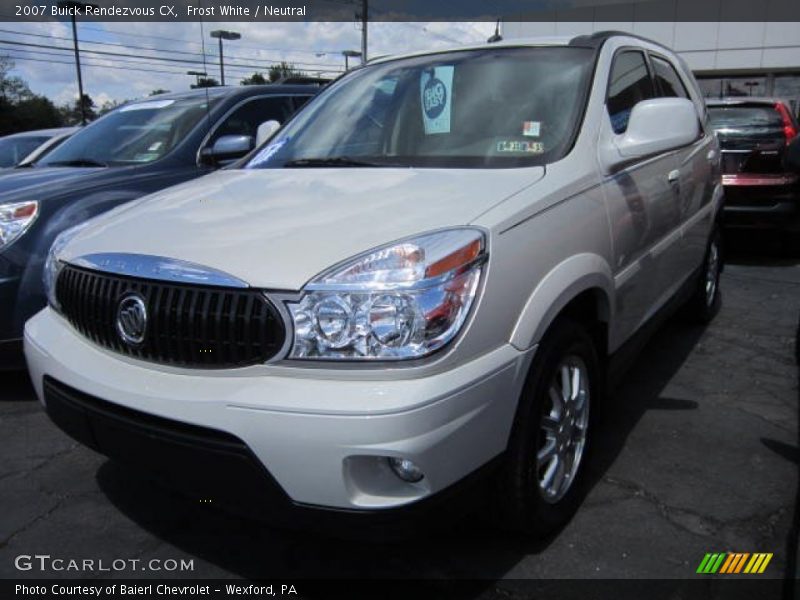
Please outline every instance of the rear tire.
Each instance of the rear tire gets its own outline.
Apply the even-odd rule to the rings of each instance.
[[[702,266],[693,295],[687,306],[689,316],[693,321],[703,324],[709,323],[717,314],[721,305],[721,295],[719,281],[723,263],[722,237],[719,227],[715,225],[712,231]]]
[[[576,511],[584,495],[586,466],[590,447],[590,408],[597,402],[600,389],[600,366],[592,339],[582,326],[570,319],[558,319],[540,343],[520,398],[509,443],[506,463],[500,474],[496,490],[495,504],[502,527],[538,537],[546,536],[564,525]]]

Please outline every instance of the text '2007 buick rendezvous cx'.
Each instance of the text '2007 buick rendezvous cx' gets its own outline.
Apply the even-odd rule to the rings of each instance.
[[[665,306],[686,298],[698,318],[709,319],[718,305],[720,179],[718,150],[696,82],[684,64],[668,49],[637,37],[605,32],[584,37],[518,41],[382,59],[352,71],[321,93],[241,165],[147,197],[65,233],[53,244],[46,270],[50,306],[26,323],[26,356],[37,393],[54,422],[83,443],[214,502],[244,505],[266,518],[307,515],[321,522],[421,513],[469,490],[486,494],[506,527],[539,535],[566,521],[581,499],[595,416],[609,359]]]

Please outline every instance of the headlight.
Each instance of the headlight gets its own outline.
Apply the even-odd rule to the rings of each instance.
[[[56,310],[60,310],[60,306],[57,301],[56,294],[56,282],[63,265],[58,258],[62,251],[72,238],[88,225],[88,221],[63,231],[57,236],[50,248],[45,264],[43,275],[44,286],[50,306]]]
[[[5,204],[0,204],[0,250],[2,250],[11,244],[25,232],[35,220],[38,214],[38,201],[28,201],[24,202]]]
[[[309,283],[300,302],[287,304],[294,324],[294,343],[289,357],[297,359],[377,360],[394,360],[420,358],[437,350],[454,338],[464,323],[474,300],[486,256],[484,234],[475,229],[463,228],[427,234],[373,250],[332,269]]]

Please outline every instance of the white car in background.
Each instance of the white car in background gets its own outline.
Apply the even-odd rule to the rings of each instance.
[[[18,166],[28,166],[55,148],[77,131],[80,127],[64,127],[58,128],[34,130],[0,137],[0,170]]]
[[[688,298],[697,318],[710,319],[719,305],[720,246],[717,222],[722,202],[718,148],[693,76],[676,54],[656,43],[624,34],[602,33],[583,37],[525,40],[380,59],[347,74],[316,97],[243,164],[155,194],[66,233],[54,244],[47,266],[50,306],[26,323],[25,350],[35,388],[55,423],[89,446],[219,504],[247,505],[254,514],[286,523],[295,513],[328,514],[341,522],[404,515],[438,505],[455,514],[450,498],[462,490],[489,496],[505,526],[536,535],[548,533],[568,519],[583,497],[593,424],[609,363],[643,326],[671,305]]]

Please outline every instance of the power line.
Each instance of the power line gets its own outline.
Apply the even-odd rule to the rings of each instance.
[[[89,30],[118,36],[122,36],[138,38],[162,40],[175,44],[183,44],[203,47],[202,43],[189,40],[181,40],[169,37],[135,33],[124,32],[113,29],[107,29],[95,27],[84,24],[80,24],[79,29],[84,30]],[[284,52],[294,54],[338,54],[341,50],[326,50],[322,49],[312,50],[289,50],[282,48],[249,45],[247,44],[237,44],[237,48],[244,49],[250,49],[258,51]],[[106,42],[81,39],[81,43],[89,43],[120,46],[150,50],[185,53],[191,53],[191,52],[168,49],[162,49],[146,47],[139,47],[131,45],[114,42]],[[27,35],[41,37],[63,39],[72,39],[70,38],[60,38],[46,34],[40,34],[24,32],[3,30],[9,33],[13,33],[19,35]],[[201,55],[199,51],[192,54]],[[237,56],[236,58],[247,58]]]
[[[85,29],[110,34],[132,37],[154,39],[162,40],[174,43],[181,43],[199,46],[203,46],[202,42],[198,42],[187,40],[178,40],[162,36],[124,32],[112,29],[106,29],[82,25],[80,29]],[[287,52],[286,48],[280,48],[256,46],[245,44],[236,44],[239,49],[251,49],[261,51]],[[340,52],[340,50],[322,49],[317,50],[291,50],[290,53],[303,54],[307,54],[328,53],[332,54]]]
[[[31,62],[68,65],[73,65],[73,61],[60,61],[47,58],[37,58],[30,56],[21,56],[9,53],[9,57],[15,61]],[[181,76],[185,74],[183,71],[170,71],[159,69],[136,67],[128,67],[120,66],[115,68],[120,70],[173,75]],[[110,67],[105,64],[97,64],[88,62],[84,63],[81,65],[90,68],[98,68],[107,69]],[[249,78],[249,75],[234,75],[234,78],[239,81]],[[15,50],[15,52],[35,52],[39,54],[47,54],[41,51],[37,51]],[[332,72],[323,70],[322,73],[330,73]]]
[[[133,50],[144,50],[155,53],[160,52],[166,52],[172,54],[180,54],[198,57],[205,56],[201,53],[197,52],[153,48],[108,42],[99,42],[88,40],[81,40],[82,44],[108,45]],[[0,29],[0,32],[8,34],[50,39],[70,40],[70,38],[49,35],[30,33],[22,33],[6,29]],[[263,61],[272,64],[279,64],[287,59],[276,60],[264,57],[245,57],[232,54],[230,58],[237,60],[252,60]],[[307,68],[330,67],[330,64],[289,61],[300,68]],[[178,59],[170,59],[153,56],[148,58],[173,62],[177,62]],[[113,54],[109,51],[93,50],[85,49],[81,52],[89,52]],[[199,61],[191,61],[187,60],[183,62],[192,62],[199,65]],[[249,64],[246,68],[252,68]]]
[[[88,54],[114,57],[131,58],[137,58],[186,65],[219,65],[219,62],[210,62],[201,60],[172,58],[151,56],[143,57],[132,54],[100,50],[90,50],[86,49],[81,52]],[[71,51],[71,49],[61,46],[46,45],[29,42],[23,42],[12,40],[0,40],[0,42],[11,45],[27,47],[59,50],[66,51]],[[281,61],[264,61],[264,64],[254,64],[230,63],[228,66],[243,69],[250,69],[261,70],[268,69],[274,66],[280,65]],[[331,65],[325,64],[314,64],[315,67],[322,67],[327,68]],[[310,70],[310,67],[301,67]],[[341,70],[330,69],[338,72]],[[312,63],[303,63],[307,65]]]
[[[55,64],[73,65],[73,61],[59,61],[50,59],[8,55],[9,57],[16,61],[24,61],[41,62]],[[160,70],[131,67],[116,67],[121,70],[149,72],[152,73],[177,74],[181,74],[176,72]],[[91,63],[82,64],[82,66],[108,69],[109,65],[103,65]]]
[[[69,54],[65,52],[61,52],[57,51],[53,52],[44,50],[32,50],[16,48],[8,48],[0,47],[0,50],[18,52],[35,55],[52,56],[63,58],[69,56]],[[140,66],[149,66],[160,67],[163,65],[155,65],[151,63],[141,62],[134,60],[119,59],[118,58],[113,61],[113,65],[106,64],[102,66],[109,68],[115,67],[117,63],[137,65]],[[174,67],[179,70],[171,71],[161,71],[172,73],[179,75],[184,75],[185,71],[182,67]],[[0,44],[6,44],[1,39]]]

